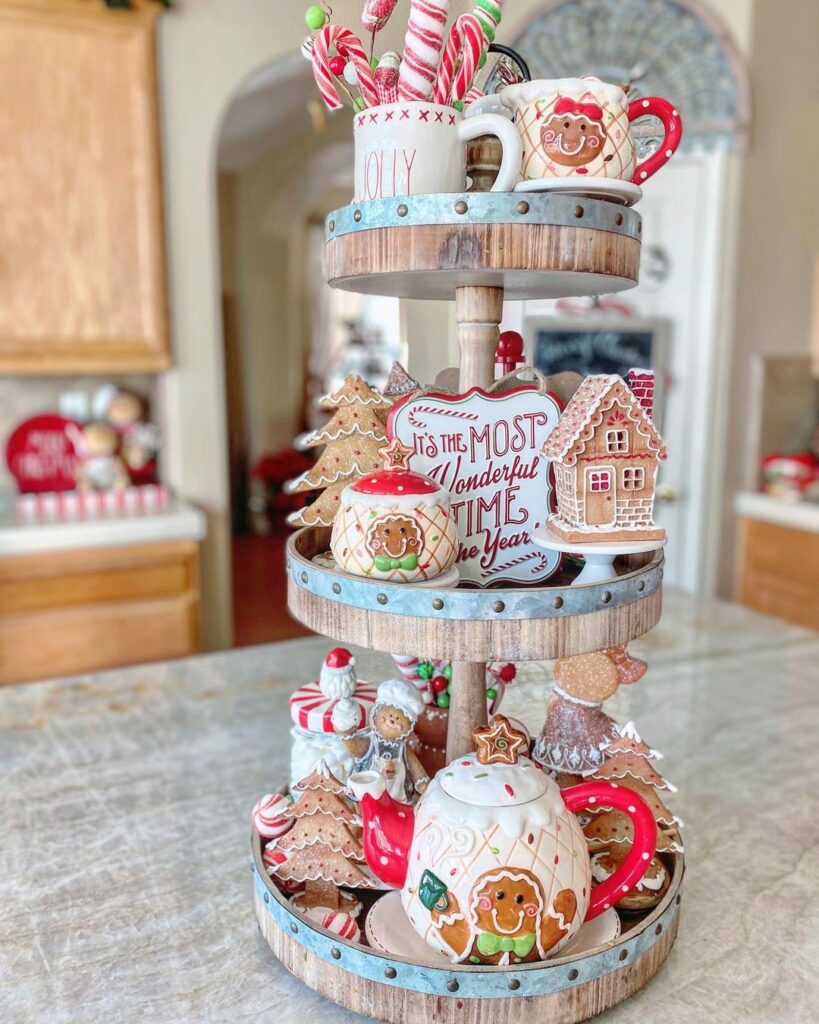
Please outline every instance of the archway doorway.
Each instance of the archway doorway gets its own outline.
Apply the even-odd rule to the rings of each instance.
[[[325,214],[348,201],[352,192],[352,145],[347,117],[328,117],[318,98],[308,63],[297,56],[265,65],[245,81],[229,104],[221,127],[217,164],[232,543],[233,640],[237,646],[286,639],[306,632],[287,615],[284,547],[290,532],[285,517],[312,495],[290,493],[286,483],[310,466],[310,458],[293,440],[321,422],[320,395],[334,389],[348,372],[358,372],[376,386],[398,352],[398,311],[366,297],[334,292],[325,285],[321,269]]]

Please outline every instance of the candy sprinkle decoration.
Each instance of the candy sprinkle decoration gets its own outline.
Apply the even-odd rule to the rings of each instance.
[[[413,100],[426,101],[432,96],[438,71],[438,65],[444,40],[444,33],[448,12],[448,0],[412,0],[409,20],[404,45],[403,59],[399,71],[398,100],[409,101]]]
[[[362,13],[362,24],[366,32],[375,34],[383,29],[396,6],[397,0],[366,0]]]
[[[379,101],[369,61],[359,38],[350,30],[338,25],[325,25],[317,34],[313,43],[312,62],[315,79],[325,103],[329,109],[339,109],[342,105],[335,82],[329,51],[333,45],[340,57],[347,57],[355,68],[364,106],[377,106]]]

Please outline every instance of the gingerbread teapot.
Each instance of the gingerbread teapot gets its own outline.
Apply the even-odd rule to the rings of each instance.
[[[455,759],[435,776],[415,808],[393,800],[386,792],[383,778],[372,772],[352,774],[347,785],[361,804],[365,853],[369,867],[385,883],[401,890],[403,907],[415,931],[431,946],[457,963],[506,965],[542,960],[557,954],[584,922],[614,905],[642,878],[654,855],[657,831],[653,815],[643,800],[627,788],[607,783],[586,783],[561,791],[552,779],[524,755],[526,739],[500,715],[473,734],[476,751]],[[632,850],[611,877],[592,889],[588,847],[574,812],[593,806],[619,809],[631,818],[635,831]]]

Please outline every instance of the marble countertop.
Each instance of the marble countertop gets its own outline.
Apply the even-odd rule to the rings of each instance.
[[[249,814],[256,798],[284,780],[287,762],[287,696],[295,686],[314,677],[329,642],[313,638],[68,680],[0,688],[0,980],[0,1019],[6,1024],[227,1022],[340,1024],[360,1019],[312,993],[279,966],[256,930],[249,865]],[[819,791],[819,635],[726,605],[668,593],[661,625],[632,648],[650,662],[650,672],[637,686],[622,688],[607,706],[621,721],[634,719],[646,740],[664,752],[663,773],[680,787],[673,806],[686,823],[687,882],[677,943],[660,974],[633,998],[600,1019],[613,1024],[764,1024],[814,1022],[819,1004]],[[528,663],[508,694],[507,711],[540,728],[549,668]],[[362,676],[378,680],[390,674],[389,658],[357,651]]]
[[[48,523],[23,523],[14,518],[13,511],[4,505],[0,513],[0,556],[46,553],[73,550],[186,540],[202,540],[206,533],[206,519],[201,511],[181,501],[175,501],[165,512],[148,514]]]

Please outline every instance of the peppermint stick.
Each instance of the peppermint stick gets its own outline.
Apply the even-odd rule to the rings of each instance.
[[[399,71],[398,98],[403,101],[418,100],[423,101],[431,99],[438,70],[438,65],[444,40],[444,33],[448,12],[449,0],[412,0],[409,21],[405,37],[403,57]]]
[[[378,95],[369,62],[360,40],[352,31],[341,26],[327,24],[318,32],[313,42],[312,62],[315,79],[326,105],[331,109],[337,109],[343,106],[338,94],[334,75],[330,68],[329,48],[334,45],[337,52],[351,61],[356,70],[362,98],[366,106],[378,105]]]

